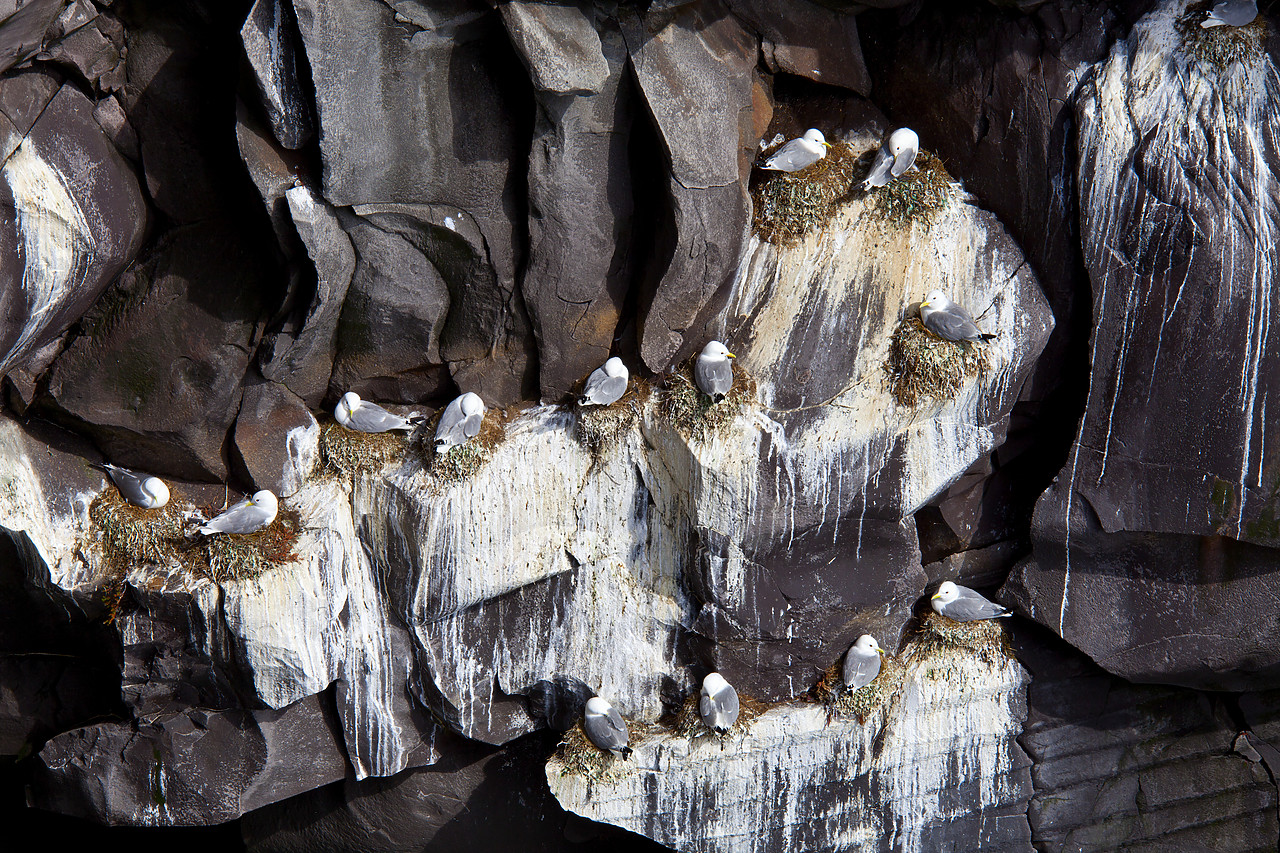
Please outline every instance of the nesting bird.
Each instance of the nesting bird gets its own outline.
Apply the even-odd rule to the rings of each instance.
[[[166,484],[157,477],[144,475],[125,468],[105,462],[102,466],[125,500],[132,505],[147,509],[155,509],[164,507],[170,499],[170,493]]]
[[[442,455],[477,435],[480,430],[485,411],[484,403],[476,393],[466,392],[449,403],[442,414],[435,432],[435,453]]]
[[[277,497],[269,490],[261,490],[234,505],[199,528],[199,532],[207,535],[215,533],[243,534],[255,532],[271,524],[277,515],[278,507]]]
[[[401,417],[373,403],[363,400],[354,392],[346,392],[334,410],[335,418],[343,427],[365,433],[381,433],[394,430],[412,431],[421,421],[421,417],[415,413],[409,417]]]
[[[864,633],[847,651],[842,670],[843,682],[852,690],[857,690],[871,683],[880,672],[884,651],[873,636]]]
[[[944,581],[931,599],[931,606],[936,613],[958,622],[967,622],[1010,616],[1012,611],[990,601],[972,589],[958,585],[950,581]]]
[[[1252,23],[1258,15],[1258,9],[1256,0],[1225,0],[1213,7],[1201,24],[1201,28],[1209,28],[1221,26],[1241,27]]]
[[[864,190],[874,187],[882,187],[906,173],[914,163],[919,149],[919,140],[917,134],[909,128],[899,128],[886,137],[876,155],[867,177],[862,184]]]
[[[824,158],[831,145],[827,143],[821,131],[815,128],[810,128],[800,137],[789,141],[768,158],[760,168],[768,170],[775,170],[789,173],[796,172]]]
[[[626,393],[629,380],[629,371],[621,359],[615,356],[608,359],[603,365],[592,372],[588,378],[579,401],[579,406],[597,405],[601,406],[613,404]]]
[[[694,372],[695,383],[701,392],[717,401],[725,395],[733,386],[733,370],[729,360],[737,357],[722,343],[714,340],[704,346],[695,363]]]
[[[620,756],[625,759],[629,758],[632,751],[628,746],[629,736],[626,725],[618,711],[608,702],[598,695],[588,700],[585,707],[584,728],[589,739],[600,749]]]
[[[739,716],[739,699],[735,689],[717,672],[712,672],[704,678],[699,701],[699,715],[704,725],[723,735],[734,726]]]
[[[924,327],[937,336],[950,341],[966,341],[973,342],[990,340],[997,337],[993,334],[982,333],[966,310],[961,306],[953,302],[941,291],[935,290],[927,295],[925,301],[920,304],[920,316]]]

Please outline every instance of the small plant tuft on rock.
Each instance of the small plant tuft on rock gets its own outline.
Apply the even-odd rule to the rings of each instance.
[[[922,149],[918,153],[913,168],[901,177],[883,187],[871,188],[868,192],[874,199],[876,209],[884,219],[897,226],[903,226],[915,222],[930,226],[951,203],[957,192],[957,186],[945,168],[941,160],[931,152]]]
[[[921,660],[942,654],[960,651],[976,655],[985,663],[992,666],[1002,663],[1004,659],[1014,657],[1012,650],[1009,646],[1001,619],[980,620],[969,622],[957,622],[929,610],[921,621],[920,628],[912,637],[908,649],[909,655],[915,660]]]
[[[642,379],[633,377],[626,393],[618,400],[609,406],[580,406],[575,403],[574,437],[598,459],[617,444],[623,436],[638,422],[640,414],[651,392],[649,384]]]
[[[281,507],[274,521],[264,529],[249,534],[234,534],[218,533],[205,537],[202,548],[206,556],[209,575],[215,581],[222,582],[256,578],[268,570],[293,561],[296,557],[294,549],[302,528],[300,514],[291,508]]]
[[[587,737],[581,721],[566,731],[551,760],[559,764],[561,777],[578,776],[593,782],[620,777],[631,766],[631,761],[600,749]],[[628,720],[628,727],[631,738],[630,746],[634,748],[637,742],[634,731],[637,727]]]
[[[809,692],[809,698],[824,705],[827,710],[828,720],[843,717],[856,717],[859,723],[865,723],[871,714],[878,709],[888,709],[901,686],[904,670],[896,658],[886,655],[882,659],[881,670],[872,682],[857,690],[852,690],[844,683],[842,673],[843,658],[825,671],[819,681]]]
[[[858,156],[846,142],[834,142],[824,158],[800,171],[789,173],[757,169],[752,182],[754,215],[753,230],[762,240],[786,247],[797,245],[805,236],[818,230],[835,215],[841,204],[849,199],[857,169]],[[765,159],[785,142],[762,151],[761,160]]]
[[[1265,19],[1261,14],[1251,23],[1242,27],[1223,26],[1207,28],[1200,26],[1207,14],[1220,0],[1202,0],[1188,5],[1186,12],[1177,19],[1176,27],[1181,37],[1183,48],[1188,55],[1203,65],[1222,71],[1234,63],[1250,63],[1264,55],[1268,29]]]
[[[707,727],[699,714],[700,690],[695,688],[670,718],[669,726],[673,733],[691,740],[716,739],[723,747],[724,742],[735,736],[745,735],[749,730],[752,722],[767,710],[767,706],[747,695],[739,692],[739,716],[733,727],[723,735]]]
[[[757,388],[755,381],[737,362],[733,363],[734,383],[729,392],[718,402],[702,393],[695,384],[692,371],[693,359],[665,378],[664,389],[660,397],[660,411],[681,433],[694,440],[701,441],[725,432],[746,405],[755,401]]]
[[[955,397],[963,381],[988,369],[989,361],[982,346],[969,343],[948,341],[926,330],[918,316],[913,315],[901,321],[893,334],[884,368],[891,393],[900,406],[914,407],[925,401],[945,402]]]
[[[434,481],[442,487],[462,482],[468,479],[481,469],[490,459],[495,448],[501,444],[505,437],[505,430],[501,414],[494,410],[486,411],[479,433],[463,444],[452,448],[444,454],[437,453],[434,444],[435,429],[443,408],[414,434],[426,462],[425,469]]]
[[[320,440],[321,455],[325,467],[333,472],[352,477],[359,474],[379,471],[388,464],[402,458],[408,445],[408,437],[398,432],[370,434],[348,429],[333,421],[326,421],[321,431]]]

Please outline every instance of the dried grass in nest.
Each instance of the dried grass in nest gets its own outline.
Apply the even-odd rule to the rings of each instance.
[[[553,756],[561,765],[560,776],[579,776],[593,782],[618,777],[627,769],[632,761],[602,750],[589,740],[581,720],[566,731]],[[630,746],[635,749],[634,725],[627,721]]]
[[[887,708],[901,686],[905,669],[896,658],[886,655],[882,659],[881,670],[872,682],[857,690],[852,690],[842,681],[843,658],[825,671],[817,684],[809,692],[809,698],[824,705],[827,711],[828,722],[836,718],[856,717],[860,724],[865,722],[872,712],[881,708]]]
[[[1220,0],[1203,0],[1189,5],[1185,13],[1178,18],[1175,25],[1181,37],[1183,48],[1187,54],[1199,62],[1222,71],[1235,62],[1246,63],[1254,61],[1263,55],[1269,27],[1261,14],[1251,23],[1242,27],[1219,26],[1205,29],[1201,25],[1207,14]]]
[[[627,392],[618,400],[607,406],[575,406],[576,415],[574,427],[574,437],[597,458],[617,444],[621,438],[637,423],[640,414],[651,393],[649,384],[640,378],[633,378],[629,384]]]
[[[205,537],[201,545],[209,577],[218,582],[256,578],[266,571],[297,559],[294,549],[302,528],[300,515],[296,510],[281,507],[272,523],[262,530],[246,534],[217,533]]]
[[[437,483],[443,486],[451,485],[467,480],[483,467],[491,457],[494,449],[501,444],[505,437],[505,427],[498,412],[486,411],[478,434],[461,445],[452,448],[444,454],[437,454],[434,443],[435,431],[443,408],[418,431],[420,446],[426,460],[426,470]]]
[[[717,739],[722,744],[736,735],[746,735],[752,722],[768,710],[767,706],[749,696],[739,693],[739,715],[734,725],[723,735],[706,726],[699,713],[701,691],[693,691],[674,714],[669,726],[674,734],[692,740],[711,738]]]
[[[724,432],[748,403],[755,403],[757,383],[734,360],[733,365],[734,383],[729,392],[717,403],[697,388],[693,376],[693,359],[665,378],[665,388],[661,396],[661,412],[683,435],[699,441]]]
[[[989,361],[983,346],[965,342],[954,342],[938,337],[926,329],[918,316],[913,315],[901,321],[892,336],[887,359],[884,366],[890,391],[900,405],[914,407],[925,400],[944,401],[954,399],[963,381],[988,369]]]
[[[987,666],[997,666],[1014,655],[1000,618],[967,622],[957,622],[930,610],[921,621],[919,629],[912,635],[907,654],[915,663],[926,664],[929,659],[940,654],[960,652],[977,655]]]
[[[798,172],[790,173],[758,169],[752,188],[754,213],[753,230],[762,240],[786,247],[795,246],[807,235],[819,229],[835,215],[841,204],[850,199],[859,157],[846,142],[835,142],[824,158]],[[766,159],[784,142],[763,151],[760,159]]]
[[[326,467],[334,472],[353,477],[358,474],[379,471],[388,464],[402,458],[408,445],[408,437],[399,432],[365,433],[348,429],[333,421],[327,421],[322,428],[320,439],[321,456]]]
[[[165,564],[181,557],[181,548],[184,543],[182,513],[172,501],[161,509],[145,509],[131,505],[113,488],[109,487],[92,502],[89,509],[89,517],[99,532],[102,550],[105,585],[102,601],[107,608],[106,623],[114,622],[124,591],[124,580],[131,566],[143,563]]]
[[[921,149],[918,153],[912,169],[883,187],[872,188],[867,192],[874,196],[876,209],[887,221],[898,226],[919,222],[927,226],[932,225],[938,215],[950,205],[957,192],[957,187],[940,159],[931,152]]]

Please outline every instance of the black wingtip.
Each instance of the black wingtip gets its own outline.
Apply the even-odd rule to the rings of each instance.
[[[983,333],[979,335],[979,339],[984,342],[993,340],[998,336],[995,334],[987,333]]]
[[[632,754],[633,750],[628,747],[622,747],[619,752],[624,760],[629,760]]]

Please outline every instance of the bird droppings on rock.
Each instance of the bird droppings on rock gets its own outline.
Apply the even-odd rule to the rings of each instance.
[[[467,480],[484,466],[505,437],[505,429],[501,412],[493,410],[486,411],[479,431],[474,437],[442,454],[437,452],[432,440],[443,409],[433,416],[417,433],[426,462],[425,468],[433,480],[442,486],[453,485]]]
[[[615,780],[634,767],[631,761],[601,749],[591,742],[580,721],[567,731],[547,764],[561,776],[578,776],[590,781]],[[643,738],[643,727],[627,720],[631,747]]]
[[[748,735],[751,723],[767,710],[768,706],[742,693],[738,693],[739,707],[738,718],[732,727],[723,735],[708,727],[702,720],[699,709],[701,694],[699,690],[693,690],[679,708],[671,715],[669,727],[674,734],[694,740],[709,738],[716,739],[723,743],[726,739]]]
[[[953,342],[942,339],[927,330],[918,316],[913,315],[902,320],[893,333],[884,368],[891,393],[900,406],[915,407],[925,401],[945,402],[954,398],[964,381],[988,369],[989,361],[984,348],[964,342]]]
[[[1201,24],[1208,13],[1221,0],[1202,0],[1189,5],[1185,13],[1176,19],[1176,26],[1182,41],[1182,47],[1189,55],[1201,63],[1222,71],[1234,63],[1250,63],[1263,55],[1269,29],[1262,14],[1249,24],[1240,27],[1226,26],[1203,28]]]
[[[635,426],[651,394],[651,387],[646,381],[637,378],[632,380],[625,394],[618,400],[606,406],[575,406],[574,437],[597,458],[618,444],[620,439]]]
[[[754,214],[753,232],[765,241],[787,247],[795,246],[807,235],[817,231],[833,217],[841,204],[849,199],[857,166],[858,156],[846,142],[834,142],[826,157],[805,168],[793,173],[768,171],[758,172],[752,187]],[[765,151],[761,159],[766,159],[777,147]]]
[[[860,689],[852,690],[843,682],[841,660],[824,671],[818,682],[808,693],[808,698],[820,703],[826,708],[829,722],[838,718],[854,717],[863,724],[875,710],[882,709],[887,713],[901,687],[905,670],[897,658],[885,654],[882,658],[881,668],[875,679]]]
[[[388,464],[402,458],[410,440],[405,436],[395,432],[375,433],[365,433],[345,428],[333,421],[327,421],[322,428],[320,439],[321,458],[327,470],[349,477],[379,471]]]
[[[207,560],[208,573],[211,579],[220,583],[252,579],[269,570],[296,560],[294,548],[302,529],[301,519],[298,511],[282,506],[272,523],[261,530],[245,534],[216,534],[206,537],[202,547]]]
[[[682,434],[691,439],[701,441],[723,433],[748,404],[755,404],[757,387],[755,380],[737,362],[733,363],[734,385],[721,400],[716,401],[701,392],[694,383],[691,361],[665,377],[664,388],[659,394],[660,411]]]
[[[917,632],[913,636],[903,655],[916,665],[924,664],[931,658],[956,652],[974,653],[984,664],[997,667],[1004,659],[1015,657],[1001,622],[993,619],[958,622],[930,611],[924,617]],[[931,670],[926,666],[926,675]]]
[[[939,158],[930,151],[921,149],[916,159],[914,168],[885,186],[871,190],[868,194],[873,196],[877,212],[888,222],[899,227],[919,223],[926,227],[931,226],[941,212],[949,206],[958,193],[958,187]]]

